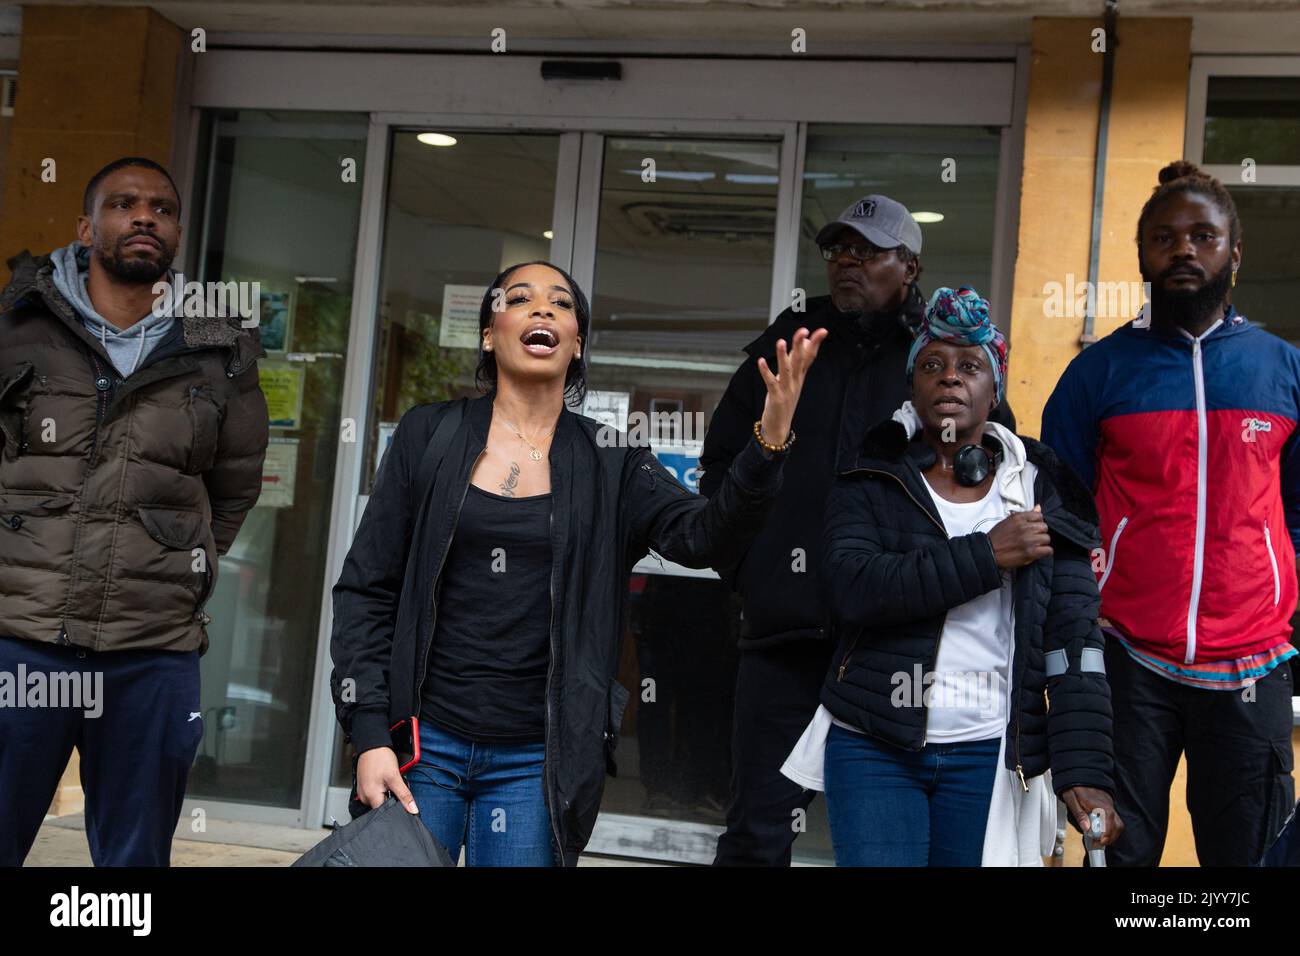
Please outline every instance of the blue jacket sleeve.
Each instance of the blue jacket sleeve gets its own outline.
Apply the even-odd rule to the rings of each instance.
[[[1087,373],[1081,368],[1080,357],[1075,358],[1067,367],[1045,405],[1042,418],[1041,438],[1076,474],[1090,490],[1095,490],[1095,463],[1100,434],[1100,425],[1094,407]]]

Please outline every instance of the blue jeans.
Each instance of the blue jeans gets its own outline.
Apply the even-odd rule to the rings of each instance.
[[[456,861],[464,845],[467,866],[555,866],[557,861],[543,789],[544,744],[478,744],[423,720],[419,729],[421,753],[419,763],[406,772],[406,780],[419,809],[422,822]]]
[[[825,773],[826,803],[836,866],[980,866],[1000,740],[927,745],[920,751],[907,751],[832,724],[826,744]]]

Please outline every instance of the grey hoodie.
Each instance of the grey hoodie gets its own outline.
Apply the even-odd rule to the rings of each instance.
[[[72,306],[87,329],[100,340],[117,370],[125,377],[134,373],[169,331],[174,321],[173,315],[150,313],[127,329],[121,329],[104,319],[95,309],[89,297],[87,285],[90,249],[75,242],[53,252],[50,257],[53,265],[53,282],[56,288]],[[166,279],[171,280],[170,272]]]

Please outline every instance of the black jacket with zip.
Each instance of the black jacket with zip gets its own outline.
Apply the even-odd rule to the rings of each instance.
[[[841,471],[827,505],[824,563],[826,600],[834,615],[839,642],[821,693],[821,702],[836,717],[891,745],[916,752],[925,745],[926,709],[920,693],[914,706],[895,706],[892,696],[900,675],[932,672],[947,611],[1003,585],[988,534],[981,532],[949,538],[921,474],[934,461],[934,452],[920,440],[908,441],[903,425],[887,420],[871,430],[857,459]],[[1110,690],[1105,675],[1081,666],[1083,648],[1099,659],[1104,643],[1097,621],[1101,601],[1089,558],[1099,543],[1096,510],[1089,491],[1046,445],[1022,436],[1029,461],[1037,467],[1033,493],[1049,529],[1053,554],[1013,572],[1014,643],[1005,765],[1027,779],[1050,769],[1056,792],[1081,784],[1113,793]],[[1045,654],[1063,649],[1069,669],[1048,679]]]
[[[905,373],[907,355],[926,305],[916,286],[901,309],[854,318],[836,310],[829,295],[808,299],[806,312],[784,311],[762,334],[744,348],[749,358],[734,374],[711,419],[701,455],[700,493],[714,495],[736,454],[744,447],[763,408],[767,391],[755,363],[760,355],[774,368],[777,339],[789,341],[799,327],[830,329],[807,376],[793,422],[798,452],[788,461],[776,510],[736,567],[719,570],[744,600],[740,649],[758,648],[804,639],[826,639],[829,632],[819,589],[823,511],[840,459],[854,456],[868,429],[897,410],[910,396]],[[995,408],[990,418],[1014,431],[1016,422],[1006,401]]]
[[[607,771],[613,775],[616,737],[629,694],[616,680],[626,617],[628,574],[648,549],[685,566],[700,568],[733,560],[761,525],[780,486],[783,456],[767,457],[753,440],[737,457],[719,492],[710,499],[690,493],[677,482],[647,447],[632,447],[596,422],[565,409],[560,415],[550,449],[552,551],[550,657],[546,696],[544,790],[556,840],[569,866],[591,838]],[[434,632],[440,576],[474,467],[485,448],[493,411],[489,396],[469,401],[422,505],[413,509],[411,497],[420,461],[435,428],[452,403],[419,405],[402,416],[333,593],[332,690],[339,720],[358,752],[390,744],[388,727],[418,712]],[[354,799],[353,814],[365,811]]]

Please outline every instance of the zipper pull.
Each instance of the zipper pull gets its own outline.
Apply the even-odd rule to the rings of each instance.
[[[1016,767],[1016,772],[1018,776],[1024,792],[1028,792],[1029,788],[1023,773],[1022,766],[1018,763]]]
[[[846,664],[842,663],[838,669],[837,681],[842,681],[846,668]]]

